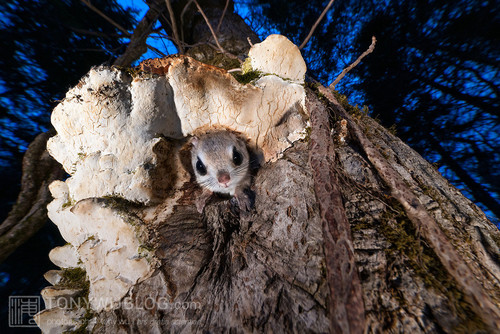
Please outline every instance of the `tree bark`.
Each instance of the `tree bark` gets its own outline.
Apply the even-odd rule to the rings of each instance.
[[[132,309],[122,308],[98,314],[93,332],[113,333],[123,326],[135,332],[314,332],[425,333],[496,332],[500,277],[498,244],[500,233],[476,206],[464,197],[418,154],[369,117],[358,114],[348,116],[334,97],[333,104],[322,102],[313,94],[308,97],[313,129],[309,140],[297,143],[278,161],[265,164],[258,172],[253,187],[256,194],[255,212],[248,216],[233,215],[228,200],[218,199],[208,204],[203,215],[198,214],[193,204],[196,194],[187,184],[183,205],[177,206],[172,214],[165,216],[161,205],[154,209],[156,218],[149,228],[149,239],[156,247],[156,255],[161,261],[160,269],[150,278],[134,287],[130,294]],[[370,146],[398,176],[442,232],[440,236],[429,235],[421,226],[415,225],[400,198],[392,195],[386,177],[363,151]],[[343,117],[353,117],[345,143],[337,140],[338,132],[334,132],[327,145],[329,154],[322,158],[330,164],[318,164],[314,159],[322,157],[314,127],[327,131],[327,126],[314,120],[313,113],[329,109],[334,130]],[[457,267],[467,266],[479,284],[478,289],[484,300],[475,300],[444,258],[458,252],[461,260]],[[152,295],[155,300],[169,300],[170,311],[148,308],[147,304]],[[325,180],[322,172],[337,180],[341,203],[330,186],[319,183]],[[436,248],[432,239],[443,235],[450,246]],[[320,188],[328,189],[337,206],[332,208]],[[343,210],[350,226],[342,225]],[[358,130],[363,132],[364,142],[358,141]],[[486,309],[481,309],[490,298],[493,302]],[[353,261],[349,260],[349,249],[353,249]],[[359,292],[361,298],[348,296]],[[356,280],[358,272],[360,285],[358,290]],[[331,251],[336,261],[330,262]]]
[[[38,135],[30,145],[23,158],[23,174],[21,182],[21,191],[15,204],[8,216],[0,226],[0,262],[3,262],[8,256],[37,232],[48,221],[46,205],[53,199],[48,190],[48,186],[52,181],[63,178],[64,172],[60,165],[46,151],[46,142],[55,132],[47,132]]]
[[[329,287],[329,312],[332,331],[336,333],[363,333],[365,326],[365,313],[360,284],[354,256],[354,250],[349,223],[345,211],[339,186],[339,178],[335,168],[334,153],[334,143],[331,139],[330,132],[329,115],[326,108],[316,97],[313,92],[309,90],[306,102],[306,106],[310,113],[311,127],[311,134],[309,151],[311,168],[314,172],[315,193],[318,198],[322,221],[325,258],[327,270],[327,279]]]
[[[420,231],[443,265],[464,292],[466,299],[470,302],[472,307],[483,319],[490,329],[500,328],[500,310],[490,299],[488,294],[483,290],[473,274],[453,247],[447,237],[439,227],[436,221],[428,212],[405,182],[403,178],[367,137],[360,128],[344,110],[329,91],[323,89],[324,94],[338,109],[339,114],[347,120],[356,138],[363,148],[369,160],[373,165],[381,177],[389,187],[392,195],[402,206],[407,216],[411,221],[416,229]]]

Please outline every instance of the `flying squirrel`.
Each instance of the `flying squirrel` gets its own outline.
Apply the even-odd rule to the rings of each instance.
[[[250,189],[251,181],[251,169],[252,155],[247,146],[247,141],[229,129],[221,128],[215,128],[201,133],[198,131],[191,139],[191,161],[197,183],[202,187],[203,191],[202,195],[196,200],[196,206],[199,212],[202,213],[206,200],[214,193],[230,194],[238,204],[240,210],[246,211],[250,211],[253,205],[253,200]]]

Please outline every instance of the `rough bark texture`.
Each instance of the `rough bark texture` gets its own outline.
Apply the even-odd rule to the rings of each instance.
[[[251,215],[239,217],[231,213],[229,201],[217,198],[207,206],[203,215],[199,215],[192,203],[197,192],[187,183],[182,204],[176,207],[173,213],[166,213],[162,206],[136,211],[139,218],[154,217],[149,239],[156,246],[156,256],[161,259],[161,267],[153,276],[135,287],[128,295],[134,307],[130,309],[124,308],[98,314],[94,331],[100,333],[113,333],[122,329],[133,332],[295,332],[344,332],[342,328],[332,326],[328,317],[331,290],[325,254],[334,243],[325,241],[321,206],[324,202],[315,190],[314,175],[316,171],[309,162],[312,143],[306,141],[295,144],[279,161],[266,164],[258,171],[254,184],[257,205]],[[468,300],[466,291],[442,263],[431,243],[411,221],[399,201],[391,195],[388,187],[351,133],[344,144],[338,143],[328,159],[338,178],[339,189],[352,234],[355,264],[358,269],[366,319],[363,330],[370,333],[448,333],[495,332],[494,319],[479,312]],[[425,160],[369,117],[354,114],[356,122],[367,138],[400,176],[436,222],[494,303],[498,304],[500,288],[498,254],[500,234],[479,209],[456,190]],[[316,108],[330,107],[332,126],[341,118],[329,103],[315,101]],[[169,308],[150,308],[151,299],[168,301]],[[345,296],[356,283],[336,284]],[[344,233],[344,243],[333,252],[349,249],[349,236]],[[345,267],[340,273],[341,277],[351,272],[355,280],[356,274]],[[339,305],[348,309],[348,299]],[[333,132],[332,141],[336,141],[337,134]]]
[[[327,108],[322,104],[312,91],[307,92],[306,106],[310,113],[311,127],[311,132],[309,152],[311,166],[314,176],[315,192],[320,204],[324,242],[325,257],[329,286],[329,311],[332,331],[336,333],[363,333],[365,325],[365,314],[359,278],[354,256],[354,250],[350,227],[345,211],[339,186],[339,178],[334,167],[335,163],[334,141],[329,137],[331,132]]]
[[[48,190],[48,185],[53,181],[62,178],[64,173],[59,163],[52,158],[47,152],[45,147],[47,141],[54,133],[47,132],[38,135],[28,148],[23,158],[23,176],[21,182],[21,191],[15,204],[8,216],[0,226],[0,262],[4,261],[15,249],[21,245],[37,232],[47,221],[47,211],[46,206],[53,199]]]
[[[395,171],[397,175],[384,182],[378,177],[387,179],[387,172],[365,157],[337,152],[341,159],[344,171],[350,174],[353,166],[361,167],[362,173],[352,174],[351,179],[358,193],[351,195],[349,189],[343,189],[347,208],[357,247],[367,247],[366,252],[357,251],[357,256],[362,255],[360,271],[369,318],[379,318],[367,327],[371,329],[411,332],[468,332],[476,330],[487,329],[491,332],[499,331],[497,319],[499,294],[498,257],[498,231],[477,207],[464,197],[452,186],[429,164],[416,153],[370,118],[361,115],[358,110],[357,131],[362,131],[366,142],[362,144],[363,150],[368,146],[375,152],[367,152],[369,158],[374,153],[385,161],[386,167]],[[439,230],[425,231],[426,227],[416,225],[403,201],[393,189],[412,192],[416,198],[415,207],[423,206],[422,211],[430,217],[419,221],[423,224],[436,223]],[[471,287],[461,283],[471,277],[480,280],[473,287],[482,298],[478,300],[469,294]],[[465,265],[473,274],[462,278],[455,272]],[[346,115],[339,108],[335,100],[337,117]],[[487,238],[480,238],[475,229],[488,234]],[[355,214],[348,208],[354,204],[360,209]],[[489,305],[490,309],[481,310],[483,303]],[[393,185],[399,178],[404,185]],[[458,252],[459,259],[454,257],[453,252]],[[449,247],[441,243],[450,242]],[[438,237],[446,239],[437,242]],[[356,240],[360,235],[364,240]],[[383,277],[377,274],[381,270]],[[359,132],[355,138],[359,139]]]
[[[328,90],[322,89],[326,96],[334,105],[338,114],[347,120],[357,140],[361,145],[368,158],[389,188],[392,196],[402,205],[407,216],[411,221],[416,229],[421,232],[448,272],[463,290],[466,298],[471,304],[474,309],[488,325],[492,329],[500,329],[500,310],[493,304],[488,295],[482,288],[469,269],[439,226],[435,219],[431,216],[406,183],[404,179],[390,163],[367,137],[359,126],[352,119]]]
[[[157,220],[151,227],[151,236],[157,247],[156,256],[161,259],[162,265],[157,274],[136,287],[130,295],[137,307],[132,310],[119,310],[100,314],[97,322],[96,333],[112,333],[116,331],[120,322],[127,324],[132,331],[147,332],[254,332],[294,332],[298,333],[319,332],[328,332],[327,301],[328,291],[323,250],[323,241],[321,225],[311,172],[308,161],[307,143],[301,143],[288,151],[284,159],[262,167],[255,180],[256,210],[250,215],[239,218],[230,211],[228,201],[220,199],[206,207],[204,215],[198,214],[192,202],[196,194],[187,190],[186,205],[176,207],[173,214],[165,220],[160,206],[155,210]],[[144,301],[152,296],[157,300],[165,297],[173,309],[148,311]]]

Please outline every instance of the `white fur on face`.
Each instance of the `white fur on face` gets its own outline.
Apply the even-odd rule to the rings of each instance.
[[[223,193],[234,195],[236,189],[241,182],[248,178],[249,168],[249,155],[246,147],[244,143],[232,133],[225,131],[210,133],[193,139],[192,158],[192,164],[197,181],[201,186],[214,192]],[[227,186],[218,182],[218,174],[226,172],[231,176]],[[233,151],[234,147],[241,155],[242,161],[239,166],[234,163],[233,158]],[[206,174],[202,176],[196,166],[199,159],[206,170]]]

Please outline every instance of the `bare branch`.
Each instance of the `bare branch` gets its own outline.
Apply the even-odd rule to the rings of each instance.
[[[375,36],[372,36],[372,42],[368,49],[356,59],[353,63],[343,70],[339,76],[330,84],[329,88],[331,89],[335,89],[336,84],[351,70],[360,63],[361,60],[366,56],[372,52],[373,52],[374,48],[375,48],[376,40]]]
[[[226,3],[222,14],[216,29],[216,34],[218,34],[225,15],[229,4],[229,0],[226,0]]]
[[[247,40],[250,46],[253,46],[253,42],[252,44],[250,37],[247,37]]]
[[[179,36],[178,29],[173,10],[170,0],[165,0],[166,4],[170,17],[174,38],[177,42],[176,43],[178,47],[181,54],[184,54],[184,49],[181,43],[179,42],[181,41]]]
[[[223,48],[223,53],[230,58],[235,59],[237,59],[240,63],[240,64],[244,62],[235,55],[226,51]],[[207,45],[214,49],[214,50],[219,51],[220,51],[220,48],[219,48],[215,45],[211,43],[197,43],[200,44]]]
[[[160,13],[154,8],[150,7],[144,16],[141,20],[137,25],[133,33],[130,38],[130,42],[125,51],[121,56],[116,59],[113,65],[118,66],[129,66],[143,54],[147,51],[147,46],[146,41],[149,35],[154,24],[158,18]]]
[[[189,6],[193,1],[194,0],[189,0],[191,1],[188,1],[181,12],[180,18],[181,22],[181,27],[184,27],[184,16]],[[183,42],[184,40],[184,31],[185,30],[181,29],[181,38]]]
[[[174,38],[170,36],[160,32],[156,32],[156,34],[159,36],[151,36],[152,38],[163,39],[167,39],[175,43]],[[201,45],[205,45],[207,43],[202,43],[188,44],[182,41],[179,42],[186,48],[191,48],[196,47]],[[212,45],[211,46],[218,50],[216,46]]]
[[[154,52],[155,52],[163,57],[166,57],[167,55],[156,48],[148,44],[147,43],[147,48],[153,51]]]
[[[310,31],[308,35],[299,47],[299,49],[302,49],[307,44],[318,25],[332,5],[334,1],[335,0],[330,0],[330,1],[325,8],[317,20],[314,24]]]
[[[207,17],[202,9],[196,0],[194,0],[194,4],[195,3],[197,7],[199,12],[200,12],[208,26],[215,41],[217,45],[221,52],[226,54],[227,53],[224,49],[220,44],[216,35]]]
[[[194,0],[191,0],[187,2],[183,9],[181,13],[181,21],[186,12],[189,6],[193,1]]]
[[[47,132],[38,135],[29,146],[23,158],[21,188],[16,203],[13,207],[8,216],[0,226],[0,262],[4,261],[14,250],[25,242],[39,230],[47,222],[47,204],[52,201],[52,197],[47,187],[52,181],[60,179],[64,176],[64,172],[60,164],[49,155],[46,150],[46,144],[48,139],[56,133],[52,132]]]
[[[90,3],[90,0],[81,0],[81,2],[85,4],[90,9],[102,17],[107,21],[113,25],[121,31],[127,36],[131,36],[131,34],[124,28],[119,24],[113,20],[108,16],[95,7]]]
[[[129,35],[126,36],[122,34],[111,34],[94,31],[82,29],[80,29],[73,27],[69,26],[71,27],[67,27],[77,33],[87,35],[96,36],[110,39],[125,38],[129,37]]]
[[[207,17],[202,9],[196,0],[193,0],[197,7],[199,12],[200,12],[208,26],[211,33],[217,45],[216,50],[218,47],[218,50],[227,56],[234,59],[237,59],[241,62],[239,63],[243,62],[236,56],[228,52],[221,46],[215,33]],[[206,44],[213,47],[211,43]]]

